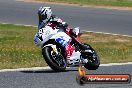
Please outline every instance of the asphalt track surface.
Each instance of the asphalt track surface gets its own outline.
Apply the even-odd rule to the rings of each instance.
[[[40,70],[20,71],[14,72],[0,72],[0,88],[132,88],[132,83],[128,84],[86,84],[82,86],[78,85],[76,81],[77,68],[68,68],[66,72],[62,72],[58,73],[55,72],[50,69]],[[103,66],[99,67],[99,69],[95,71],[87,71],[87,74],[128,74],[132,75],[132,68],[131,70],[132,65],[117,65],[113,66]]]
[[[63,19],[67,22],[74,27],[76,26],[80,26],[82,31],[88,31],[105,32],[121,34],[128,35],[132,35],[132,24],[131,26],[132,20],[132,12],[130,11],[121,11],[113,10],[101,9],[85,8],[70,6],[55,5],[35,3],[31,3],[17,2],[13,0],[0,0],[0,22],[3,23],[13,23],[18,24],[33,25],[37,26],[37,11],[40,6],[50,6],[52,7],[55,14]],[[0,72],[0,88],[132,88],[132,83],[128,84],[89,84],[82,86],[81,86],[77,84],[75,79],[77,72],[77,68],[70,68],[65,72],[56,73],[50,69],[42,70],[30,71],[4,72]],[[132,75],[132,68],[131,70],[132,65],[121,65],[117,66],[103,66],[99,67],[99,69],[95,71],[87,71],[88,74],[128,74]]]
[[[61,18],[68,23],[71,27],[75,27],[78,26],[80,27],[82,31],[90,31],[103,32],[120,34],[127,35],[132,35],[132,11],[123,11],[113,10],[103,9],[85,8],[73,6],[55,5],[51,4],[37,3],[28,3],[20,2],[13,0],[0,0],[0,22],[20,24],[33,25],[37,26],[38,21],[37,18],[37,11],[40,6],[51,6],[53,10],[53,13],[57,15],[57,16]]]

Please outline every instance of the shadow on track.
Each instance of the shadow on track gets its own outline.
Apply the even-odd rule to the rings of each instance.
[[[45,69],[47,70],[31,70],[27,71],[29,70],[25,71],[21,71],[19,72],[26,73],[62,73],[60,72],[54,72],[56,71],[49,69]],[[63,72],[70,72],[79,71],[76,69],[67,69],[67,70]]]

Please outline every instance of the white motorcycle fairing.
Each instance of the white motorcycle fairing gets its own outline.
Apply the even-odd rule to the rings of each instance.
[[[43,46],[44,43],[51,39],[55,39],[55,41],[62,45],[64,47],[69,43],[70,43],[72,39],[71,38],[70,36],[66,34],[63,30],[57,29],[55,29],[55,30],[48,26],[45,26],[45,27],[39,30],[38,33],[36,33],[34,40],[35,44],[40,47],[43,48],[47,46],[51,46],[55,51],[56,45],[52,44],[50,44]],[[77,66],[80,60],[80,57],[81,53],[79,51],[75,52],[75,50],[74,50],[70,58],[70,61],[68,61],[68,64],[72,65],[76,65],[77,63]],[[40,36],[42,39],[43,40],[40,40]]]

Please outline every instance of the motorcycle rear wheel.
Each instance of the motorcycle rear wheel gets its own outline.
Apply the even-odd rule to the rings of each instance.
[[[100,60],[98,56],[96,56],[95,60],[88,60],[90,61],[83,66],[89,70],[94,70],[98,69],[98,68],[100,64]]]
[[[89,62],[85,64],[84,67],[89,70],[94,70],[98,69],[98,68],[100,64],[100,59],[95,50],[88,44],[82,44],[86,47],[88,47],[86,48],[90,50],[94,53],[90,54],[87,55],[88,61]]]

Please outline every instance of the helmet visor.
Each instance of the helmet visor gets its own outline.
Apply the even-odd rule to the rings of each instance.
[[[46,20],[47,16],[46,14],[44,15],[38,14],[39,21]]]

